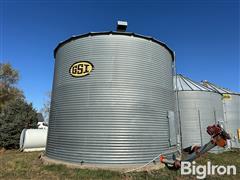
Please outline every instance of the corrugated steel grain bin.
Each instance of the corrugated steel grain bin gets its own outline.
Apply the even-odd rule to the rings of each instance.
[[[207,81],[202,81],[202,84],[207,87],[216,91],[222,94],[222,100],[224,113],[224,117],[226,125],[227,130],[231,137],[231,147],[238,148],[240,148],[240,140],[238,134],[238,130],[240,127],[240,94],[238,94],[224,88],[221,88],[214,84]]]
[[[181,127],[182,143],[182,147],[185,148],[194,144],[204,145],[205,143],[209,142],[210,138],[206,131],[207,126],[220,122],[224,127],[223,107],[221,101],[221,95],[218,93],[200,84],[193,81],[188,78],[181,75],[177,75],[177,78],[174,80],[175,84],[175,88],[177,95],[178,99],[179,119]],[[214,148],[212,152],[223,151],[218,148]]]
[[[174,58],[173,53],[166,45],[152,38],[126,32],[105,32],[101,33],[91,33],[73,37],[60,44],[55,50],[55,67],[51,108],[49,124],[49,130],[46,154],[49,158],[70,162],[92,164],[133,164],[146,163],[160,153],[175,147],[175,137],[170,137],[173,133],[169,131],[169,125],[174,124],[169,119],[174,118],[171,112],[174,111],[174,98],[172,68]]]

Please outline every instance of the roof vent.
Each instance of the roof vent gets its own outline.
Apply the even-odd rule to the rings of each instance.
[[[125,21],[117,21],[117,31],[124,32],[126,31],[128,23]]]

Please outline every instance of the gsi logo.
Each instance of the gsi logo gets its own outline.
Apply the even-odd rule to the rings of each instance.
[[[94,67],[92,63],[87,61],[79,61],[81,62],[77,62],[72,65],[71,66],[69,70],[69,73],[74,77],[82,77],[86,76],[90,74],[93,69],[94,71]]]

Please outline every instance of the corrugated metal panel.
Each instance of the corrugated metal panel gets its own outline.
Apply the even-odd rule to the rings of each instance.
[[[227,129],[231,136],[231,143],[232,147],[236,148],[240,148],[240,141],[238,138],[238,136],[237,129],[240,128],[240,96],[238,95],[230,95],[230,98],[223,98],[223,101],[224,113]]]
[[[222,94],[222,98],[224,114],[225,122],[227,130],[230,133],[231,137],[231,143],[232,147],[236,148],[240,148],[240,140],[238,140],[238,138],[237,129],[240,128],[240,96],[239,94],[218,86],[210,82],[206,81],[202,81],[202,84],[207,87],[212,89]]]
[[[221,102],[221,97],[219,94],[215,93],[196,91],[179,91],[178,94],[180,114],[183,145],[184,148],[189,146],[193,144],[204,144],[210,140],[210,136],[207,134],[206,130],[207,126],[211,125],[219,121],[223,121],[223,110]]]
[[[169,149],[169,134],[167,114],[168,111],[174,111],[174,96],[172,80],[172,57],[170,52],[164,47],[150,40],[144,39],[140,37],[128,36],[118,34],[108,35],[103,34],[96,36],[88,36],[79,38],[62,45],[58,50],[56,54],[54,81],[51,109],[49,124],[49,130],[46,154],[48,157],[78,163],[83,162],[87,163],[114,164],[134,164],[147,162],[157,155],[161,152]],[[78,61],[90,61],[95,67],[94,71],[88,76],[81,78],[73,78],[68,72],[71,65]]]
[[[210,138],[206,131],[207,126],[211,125],[219,121],[224,122],[223,110],[223,106],[221,100],[221,95],[213,91],[203,87],[202,85],[187,78],[179,74],[175,80],[175,85],[177,81],[178,82],[175,86],[175,90],[177,90],[178,98],[179,115],[181,127],[182,141],[182,147],[185,148],[194,144],[198,144],[203,145],[208,142],[209,142]],[[222,151],[222,149],[215,148],[212,152]],[[194,86],[190,86],[191,85],[195,84]],[[185,84],[184,86],[180,84]],[[189,86],[192,88],[190,90]],[[226,125],[223,123],[224,127]]]

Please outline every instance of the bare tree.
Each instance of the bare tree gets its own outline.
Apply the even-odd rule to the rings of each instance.
[[[46,100],[44,104],[42,110],[41,108],[41,112],[43,115],[45,122],[48,123],[49,119],[50,110],[51,100],[51,92],[47,92],[46,95]]]

